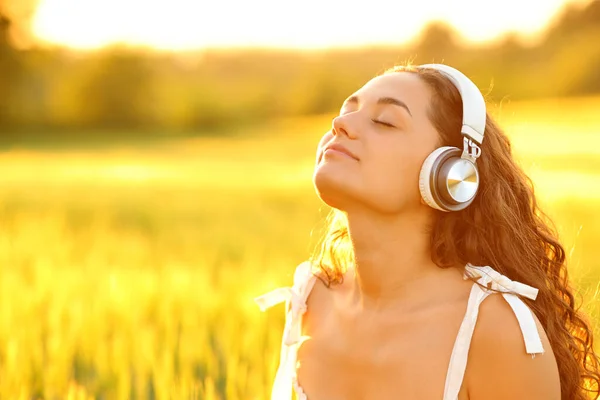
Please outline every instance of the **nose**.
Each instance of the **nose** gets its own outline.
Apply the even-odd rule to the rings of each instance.
[[[349,114],[344,114],[346,115],[341,115],[334,118],[332,122],[332,132],[334,136],[340,134],[346,136],[351,139],[355,138],[353,129],[349,121]]]

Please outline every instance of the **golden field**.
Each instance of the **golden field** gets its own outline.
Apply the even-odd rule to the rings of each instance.
[[[309,256],[321,230],[320,222],[328,211],[317,199],[310,183],[317,141],[330,125],[330,116],[268,122],[261,127],[242,129],[225,138],[199,138],[106,146],[70,148],[3,148],[0,160],[0,399],[155,399],[266,400],[278,359],[283,316],[282,306],[263,314],[253,303],[253,297],[290,282],[294,267]],[[600,97],[568,100],[559,99],[522,103],[504,103],[493,111],[512,138],[516,155],[533,178],[541,204],[555,220],[569,256],[571,273],[577,293],[595,322],[600,319],[600,213]],[[600,342],[600,324],[596,323],[596,331]]]

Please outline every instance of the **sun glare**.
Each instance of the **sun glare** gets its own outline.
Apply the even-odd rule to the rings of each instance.
[[[41,0],[33,21],[34,32],[42,40],[82,49],[91,49],[115,43],[125,43],[169,50],[182,50],[209,47],[236,47],[253,46],[268,47],[313,48],[406,42],[416,36],[427,21],[442,20],[454,25],[468,41],[482,41],[491,40],[508,31],[517,31],[526,36],[536,35],[567,0],[550,0],[538,1],[507,0],[500,2],[475,2],[471,0],[423,0],[415,2],[380,0],[353,3],[346,0],[305,0],[301,2],[290,2],[278,0],[223,0],[210,2],[191,0]]]

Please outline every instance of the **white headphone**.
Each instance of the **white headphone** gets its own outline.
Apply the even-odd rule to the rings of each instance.
[[[427,157],[422,166],[419,178],[419,187],[422,198],[429,206],[445,212],[462,210],[471,204],[475,197],[479,186],[479,174],[476,164],[476,160],[481,154],[480,146],[483,140],[486,122],[486,105],[483,96],[477,87],[471,80],[458,70],[443,64],[425,64],[415,68],[422,69],[428,68],[437,70],[450,80],[457,88],[461,96],[463,107],[463,121],[461,131],[463,138],[463,149],[447,146],[436,149]]]

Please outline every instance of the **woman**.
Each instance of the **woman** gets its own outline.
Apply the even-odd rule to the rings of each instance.
[[[537,400],[598,398],[599,360],[594,352],[591,329],[576,307],[568,282],[565,253],[537,207],[530,182],[513,160],[508,138],[486,113],[484,97],[468,78],[453,68],[439,64],[416,67],[397,67],[370,81],[345,101],[330,130],[319,143],[313,180],[319,197],[334,210],[330,229],[316,258],[297,267],[293,287],[276,290],[256,300],[263,309],[287,299],[287,313],[279,366],[271,399],[291,400],[293,390],[303,400],[404,399],[484,400],[517,399]]]

